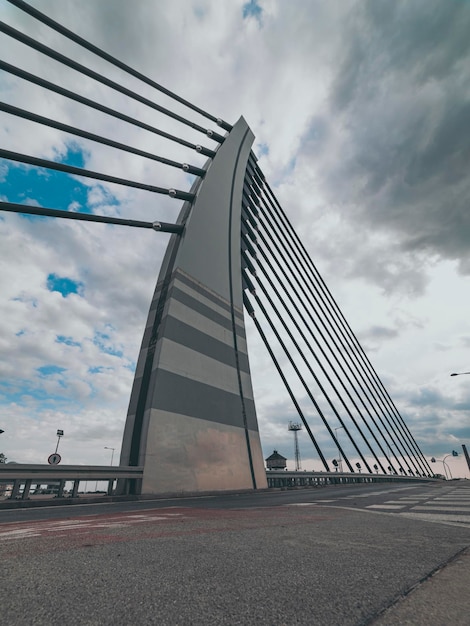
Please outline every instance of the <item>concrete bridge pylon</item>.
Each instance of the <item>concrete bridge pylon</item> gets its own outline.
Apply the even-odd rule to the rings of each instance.
[[[215,491],[266,488],[267,484],[252,388],[244,324],[240,240],[243,183],[254,136],[244,119],[240,118],[221,145],[212,161],[208,162],[205,177],[196,181],[191,191],[196,194],[195,201],[184,203],[177,222],[186,225],[183,234],[171,237],[162,265],[149,313],[137,365],[124,434],[120,465],[144,467],[143,479],[130,481],[130,493],[148,494]]]

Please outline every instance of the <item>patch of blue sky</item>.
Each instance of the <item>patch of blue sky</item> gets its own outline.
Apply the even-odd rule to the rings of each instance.
[[[81,343],[73,340],[72,337],[69,337],[61,335],[57,335],[56,338],[56,342],[59,343],[74,347],[81,347]]]
[[[65,412],[72,412],[81,406],[80,402],[73,400],[64,391],[64,395],[56,393],[52,394],[39,386],[35,386],[32,381],[22,381],[18,384],[16,380],[14,384],[9,384],[9,381],[0,382],[0,405],[7,406],[13,404],[20,406],[27,406],[34,402],[36,409],[31,412],[32,418],[40,418],[40,412],[51,409],[56,410],[60,409]],[[62,384],[61,386],[65,391],[66,386]]]
[[[250,17],[254,17],[257,21],[261,23],[261,18],[263,10],[258,4],[257,0],[251,0],[243,5],[243,18],[246,19]]]
[[[83,151],[75,144],[71,144],[68,146],[67,153],[59,161],[64,164],[76,167],[83,168],[85,167],[85,157]]]
[[[269,154],[269,148],[268,144],[264,143],[259,143],[256,148],[256,152],[259,158],[260,158]]]
[[[45,365],[38,368],[37,369],[38,372],[43,376],[47,376],[59,374],[63,373],[67,369],[56,365],[50,364],[49,365]]]
[[[87,195],[89,187],[76,178],[65,173],[43,168],[37,168],[27,165],[20,165],[0,158],[0,168],[3,172],[2,195],[10,202],[63,210],[67,210],[73,202],[74,207],[79,207],[80,212],[90,213],[91,209],[87,205]],[[82,168],[84,164],[84,156],[82,152],[72,145],[60,162]],[[35,220],[44,218],[36,216],[23,215],[24,219]]]
[[[0,385],[0,402],[3,404],[8,404],[13,403],[18,405],[22,405],[26,399],[32,399],[42,403],[51,400],[50,394],[39,388],[32,388],[27,383],[19,389],[12,391]]]
[[[120,358],[122,358],[124,354],[122,350],[117,348],[109,343],[110,337],[107,333],[95,332],[93,340],[94,345],[98,347],[100,351],[106,354]]]
[[[102,366],[93,366],[88,368],[88,373],[93,374],[99,374],[104,372],[105,370],[106,369]]]
[[[84,285],[81,281],[77,281],[67,277],[62,277],[56,274],[48,274],[47,281],[46,285],[48,290],[52,292],[56,291],[60,293],[65,298],[69,295],[74,293],[83,296],[84,289]]]

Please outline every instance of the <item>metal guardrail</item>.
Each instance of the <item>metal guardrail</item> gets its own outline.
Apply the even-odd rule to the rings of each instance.
[[[59,498],[65,497],[64,489],[67,481],[74,483],[69,497],[77,497],[81,481],[108,481],[107,495],[113,495],[115,481],[120,479],[129,480],[141,480],[143,475],[143,467],[125,466],[101,466],[18,464],[10,464],[0,465],[0,484],[12,484],[10,499],[28,499],[34,484],[39,491],[42,485],[54,486],[55,496]],[[428,477],[357,473],[321,472],[266,470],[268,488],[277,488],[316,487],[330,485],[401,482],[435,482],[437,478]],[[125,488],[120,490],[123,494],[129,491]]]
[[[13,484],[10,499],[27,499],[30,494],[32,485],[38,487],[54,484],[58,487],[56,497],[64,497],[64,488],[67,481],[73,481],[73,486],[70,496],[75,498],[78,494],[80,482],[91,480],[108,482],[107,495],[112,495],[115,481],[119,479],[141,479],[143,474],[143,467],[63,465],[21,464],[0,464],[0,483]]]
[[[273,488],[284,488],[307,487],[322,486],[335,484],[372,483],[405,482],[433,482],[438,479],[430,477],[406,476],[402,476],[395,474],[386,475],[382,474],[328,472],[310,472],[274,470],[266,471],[268,487]]]

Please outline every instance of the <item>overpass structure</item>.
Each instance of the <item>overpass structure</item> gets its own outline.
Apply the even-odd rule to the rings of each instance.
[[[7,103],[0,103],[3,114],[53,128],[71,137],[102,144],[115,151],[158,164],[163,178],[168,170],[179,170],[178,180],[190,187],[186,190],[137,181],[15,151],[0,149],[0,157],[6,160],[140,190],[180,202],[179,215],[174,224],[153,218],[146,221],[0,202],[1,210],[61,219],[84,220],[171,233],[154,292],[140,350],[123,438],[120,468],[139,468],[139,475],[127,475],[119,481],[119,493],[147,494],[265,488],[267,484],[251,378],[245,324],[250,323],[256,328],[325,472],[338,464],[328,459],[325,450],[332,444],[350,473],[416,478],[433,476],[430,466],[314,264],[267,181],[252,149],[254,135],[243,116],[233,125],[195,106],[20,0],[8,0],[16,8],[105,61],[109,67],[135,79],[156,97],[149,97],[73,59],[2,22],[0,32],[74,72],[152,111],[163,125],[145,122],[1,60],[0,69],[57,97],[74,102],[86,112],[94,111],[187,150],[196,164],[179,161],[91,132],[82,125],[72,126]],[[165,129],[165,118],[181,131],[178,135]],[[161,94],[175,106],[169,108],[159,103]]]

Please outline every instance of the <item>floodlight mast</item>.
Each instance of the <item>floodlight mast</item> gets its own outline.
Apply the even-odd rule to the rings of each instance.
[[[299,447],[298,440],[298,431],[302,429],[302,423],[295,423],[291,421],[289,423],[288,430],[294,432],[295,452],[295,471],[299,471],[301,468],[301,463]]]

